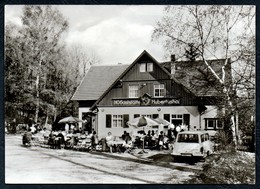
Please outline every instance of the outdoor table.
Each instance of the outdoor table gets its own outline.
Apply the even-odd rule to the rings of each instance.
[[[117,141],[113,141],[109,142],[113,145],[111,146],[115,146],[116,150],[116,152],[121,152],[120,147],[122,147],[122,145],[126,142],[123,140],[119,140]]]

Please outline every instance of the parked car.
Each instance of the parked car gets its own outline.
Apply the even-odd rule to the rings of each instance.
[[[213,153],[214,149],[214,144],[210,139],[209,133],[202,131],[182,131],[184,132],[179,132],[176,138],[173,149],[172,154],[174,158],[183,157],[191,157],[204,158],[210,154]]]

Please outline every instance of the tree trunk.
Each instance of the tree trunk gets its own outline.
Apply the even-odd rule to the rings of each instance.
[[[232,132],[232,138],[234,145],[236,151],[237,148],[237,132],[235,118],[235,111],[233,105],[233,104],[228,93],[229,92],[226,92],[228,104],[228,108],[230,108],[231,112],[231,118],[230,116],[231,123],[231,127],[230,125]]]
[[[35,116],[35,120],[34,120],[36,124],[38,121],[38,117],[40,105],[39,100],[40,102],[39,95],[40,91],[39,86],[40,81],[41,67],[41,61],[40,59],[39,64],[37,69],[36,84],[36,105]]]
[[[38,121],[39,107],[39,75],[37,75],[36,82],[36,105],[35,116],[35,120],[34,120],[36,124]]]
[[[45,124],[45,128],[47,128],[48,120],[48,114],[46,117]]]

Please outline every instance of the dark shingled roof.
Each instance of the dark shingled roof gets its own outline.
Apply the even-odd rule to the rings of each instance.
[[[221,96],[222,94],[221,92],[219,83],[217,82],[215,78],[212,74],[207,68],[204,62],[198,60],[193,62],[189,61],[176,61],[174,62],[175,66],[175,74],[173,74],[173,77],[179,81],[179,82],[190,90],[197,96]],[[222,67],[225,63],[225,59],[217,59],[213,60],[207,60],[208,63],[220,78],[222,78]],[[231,76],[231,68],[230,59],[229,62],[227,66],[226,67],[226,81],[230,82],[232,81]],[[165,62],[160,64],[169,72],[171,74],[171,70],[172,62]]]
[[[72,100],[97,100],[110,86],[127,68],[130,65],[120,64],[118,65],[108,65],[92,66],[89,70],[79,86],[71,99]]]
[[[197,96],[221,96],[222,94],[218,83],[202,61],[175,61],[175,74],[172,75],[174,79],[184,86]],[[128,69],[129,65],[121,64],[117,65],[108,65],[92,66],[89,70],[74,94],[71,100],[98,100],[109,88],[118,78],[124,72]],[[208,60],[209,65],[213,68],[220,78],[222,77],[222,73],[221,68],[224,65],[225,61],[224,59],[218,59],[216,60]],[[170,74],[171,70],[172,62],[164,62],[159,64]],[[231,66],[229,63],[226,69],[226,76],[228,81],[232,82],[231,75]],[[210,80],[211,82],[205,81]]]

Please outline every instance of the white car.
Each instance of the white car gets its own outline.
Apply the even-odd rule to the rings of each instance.
[[[179,132],[177,136],[175,141],[173,150],[171,154],[176,158],[179,157],[185,157],[183,156],[190,157],[196,157],[203,158],[207,156],[212,153],[214,149],[214,145],[212,141],[210,141],[210,138],[208,133],[203,131],[182,131],[184,132]]]

